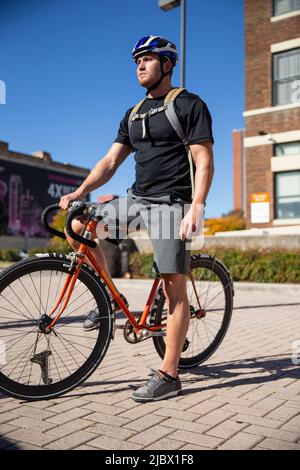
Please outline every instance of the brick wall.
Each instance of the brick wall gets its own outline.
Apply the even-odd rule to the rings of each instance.
[[[245,132],[245,137],[258,136],[259,131],[264,131],[267,133],[271,132],[272,133],[286,132],[294,130],[299,130],[300,116],[300,107],[291,109],[285,110],[262,114],[253,116],[249,116],[245,118],[246,127]]]
[[[243,167],[242,163],[243,151],[243,137],[244,133],[240,130],[234,130],[232,134],[233,146],[233,198],[234,198],[233,202],[233,206],[234,210],[239,210],[243,209]]]
[[[245,0],[245,71],[246,93],[245,102],[246,110],[255,109],[272,106],[272,57],[270,51],[271,44],[281,42],[299,37],[300,25],[300,15],[276,22],[271,22],[272,10],[272,0]]]
[[[300,34],[300,15],[271,23],[272,11],[272,0],[245,0],[245,78],[246,86],[245,107],[246,111],[268,107],[272,107],[272,63],[271,44],[298,38]],[[262,228],[272,225],[274,214],[274,176],[271,171],[271,158],[273,154],[273,145],[264,145],[245,149],[245,160],[246,176],[245,180],[246,190],[246,210],[247,228],[256,226]],[[300,108],[284,110],[245,117],[245,137],[251,137],[258,136],[261,131],[271,134],[290,131],[299,129],[300,117]],[[251,193],[270,192],[271,200],[271,220],[269,224],[263,224],[251,225],[250,218]]]

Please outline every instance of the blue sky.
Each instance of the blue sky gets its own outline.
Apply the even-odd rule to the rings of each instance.
[[[180,7],[166,13],[158,8],[158,0],[0,0],[1,27],[0,32],[0,79],[6,82],[6,104],[0,106],[0,140],[9,142],[11,149],[27,153],[42,149],[50,152],[54,160],[80,165],[91,168],[106,152],[115,138],[120,120],[127,109],[135,104],[144,96],[144,91],[137,82],[134,63],[130,54],[133,45],[139,38],[147,34],[159,34],[171,39],[180,47]],[[215,176],[208,200],[206,213],[208,217],[218,216],[232,208],[232,130],[243,128],[244,92],[244,55],[243,0],[187,0],[186,88],[200,96],[207,103],[213,118],[215,169]],[[111,180],[94,194],[123,194],[134,181],[134,157],[132,153]],[[173,84],[179,87],[180,69],[177,65],[174,75]]]

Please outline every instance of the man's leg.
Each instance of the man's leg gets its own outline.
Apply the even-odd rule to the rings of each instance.
[[[187,248],[185,242],[179,239],[179,230],[182,217],[182,205],[172,206],[172,215],[169,207],[159,204],[156,208],[151,208],[151,216],[148,228],[154,251],[154,269],[163,279],[163,286],[168,308],[166,343],[165,355],[160,368],[148,381],[145,385],[141,387],[132,394],[132,398],[136,401],[143,402],[159,400],[178,395],[181,391],[181,384],[177,372],[179,362],[188,329],[190,317],[190,311],[187,293],[187,277],[190,267],[190,252]]]
[[[179,361],[188,329],[190,315],[189,310],[189,304],[186,289],[186,274],[163,274],[164,284],[164,291],[168,304],[167,336],[166,337],[166,349],[164,359],[160,368],[148,381],[144,386],[133,392],[132,397],[135,401],[142,402],[154,401],[178,395],[181,391],[181,385],[179,377],[177,375],[177,370]]]
[[[188,301],[186,281],[187,281],[185,274],[162,274],[164,294],[168,303],[167,333],[166,338],[166,348],[164,358],[160,370],[173,377],[177,377],[177,373],[178,365],[189,325],[190,317],[189,301]]]
[[[105,256],[102,250],[98,243],[95,249],[90,248],[94,257],[97,262],[111,280],[111,276],[110,274]],[[80,235],[83,229],[83,223],[78,219],[72,221],[72,226],[74,232]],[[70,237],[65,228],[65,234],[68,242],[75,252],[79,247],[79,243]],[[95,238],[97,238],[96,229],[92,234],[92,240],[96,241]],[[93,267],[87,258],[84,260],[92,267]]]

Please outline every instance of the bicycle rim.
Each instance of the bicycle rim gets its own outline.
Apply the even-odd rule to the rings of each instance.
[[[105,289],[93,272],[86,267],[83,267],[77,280],[66,310],[50,334],[41,333],[39,326],[39,321],[42,315],[49,315],[59,297],[66,278],[69,273],[70,259],[53,255],[46,258],[34,258],[20,262],[2,273],[0,280],[0,343],[2,350],[0,361],[0,389],[5,393],[23,399],[36,400],[56,397],[71,390],[82,382],[92,373],[102,360],[109,345],[111,334],[111,312],[110,303]],[[97,308],[100,314],[100,328],[87,332],[83,330],[83,324],[89,312]]]

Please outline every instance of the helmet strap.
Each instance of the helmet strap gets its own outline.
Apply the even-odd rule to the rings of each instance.
[[[161,83],[164,77],[170,74],[172,67],[166,74],[163,67],[164,61],[162,57],[160,57],[161,72],[161,76],[159,80],[150,87],[148,88],[147,89],[146,95],[147,95],[153,90],[157,89]]]

